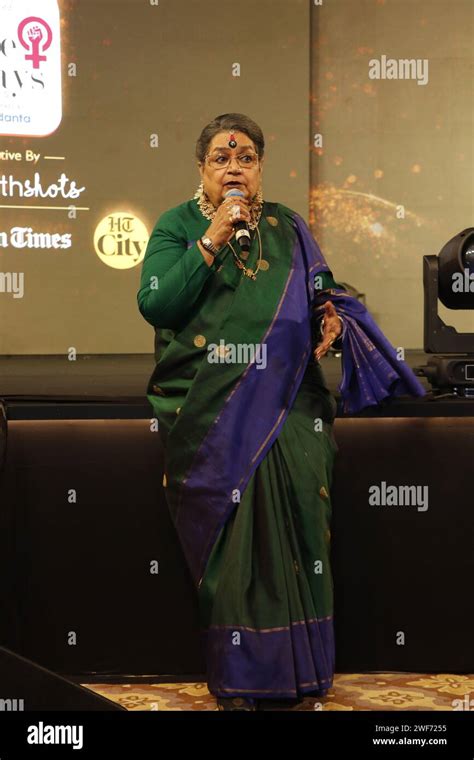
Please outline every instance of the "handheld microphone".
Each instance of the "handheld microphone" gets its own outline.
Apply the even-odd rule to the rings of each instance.
[[[236,239],[242,251],[249,251],[251,242],[250,233],[247,222],[244,220],[240,220],[234,225],[236,232]],[[240,190],[236,188],[232,188],[225,192],[225,198],[234,196],[244,197],[244,193]]]

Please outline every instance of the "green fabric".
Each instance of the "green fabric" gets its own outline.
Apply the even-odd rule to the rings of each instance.
[[[236,625],[257,628],[274,628],[307,619],[322,618],[333,614],[333,584],[330,563],[330,524],[332,513],[330,494],[333,462],[337,447],[331,432],[314,432],[313,419],[319,414],[318,401],[309,384],[301,389],[278,438],[248,484],[240,503],[223,528],[210,556],[199,592],[200,623],[203,628],[213,625]]]
[[[156,328],[155,352],[156,368],[148,384],[147,395],[162,428],[168,434],[177,419],[177,410],[182,409],[197,373],[203,362],[204,349],[195,348],[186,333],[186,326],[195,324],[196,318],[202,316],[204,325],[220,325],[222,318],[228,311],[235,295],[236,288],[255,283],[246,283],[241,271],[235,265],[230,248],[226,245],[210,268],[195,242],[188,248],[188,242],[198,240],[208,229],[211,222],[203,217],[195,198],[163,213],[155,224],[147,246],[141,272],[140,287],[137,296],[138,306],[143,317]],[[309,362],[307,372],[319,396],[324,398],[326,411],[330,410],[334,403],[324,381],[319,364]],[[272,204],[265,202],[262,217],[277,213],[279,220],[291,216],[291,210],[281,204]],[[269,272],[258,273],[265,286],[258,290],[259,298],[277,297],[279,292],[266,283]],[[247,265],[254,268],[258,257],[258,242],[253,238]],[[340,287],[329,272],[322,275],[324,288]],[[249,323],[245,340],[250,343],[259,343],[260,335],[252,340]],[[320,339],[319,327],[314,324],[314,348]],[[248,318],[248,311],[243,311],[241,319]],[[265,229],[261,233],[265,251]],[[280,236],[276,235],[272,243],[279,242]],[[202,331],[207,336],[208,330],[203,327]],[[221,264],[223,268],[215,275]]]
[[[179,330],[198,310],[200,296],[206,292],[205,286],[220,266],[227,258],[231,259],[230,249],[227,245],[215,259],[211,266],[207,264],[196,242],[191,247],[187,247],[188,241],[197,240],[204,234],[210,225],[210,221],[204,218],[196,203],[193,199],[163,213],[156,222],[147,245],[141,271],[140,287],[137,297],[140,312],[149,323],[157,328],[166,328],[167,332],[163,337],[162,347],[165,348],[174,331]],[[226,282],[237,284],[241,276],[240,270],[234,266],[226,269],[225,276]],[[331,273],[321,272],[322,289],[340,287],[334,280]],[[258,251],[257,241],[253,239],[248,262],[249,267],[256,260]],[[158,278],[158,288],[151,287],[151,278]]]
[[[335,401],[325,383],[319,362],[310,359],[294,402],[279,435],[247,485],[238,504],[215,541],[199,587],[199,605],[202,627],[236,625],[260,629],[286,627],[297,621],[328,619],[333,614],[333,591],[329,557],[331,509],[330,493],[333,462],[337,448],[331,429],[336,410]],[[155,348],[156,366],[146,392],[164,434],[166,460],[173,456],[177,463],[173,471],[184,478],[193,454],[222,407],[242,368],[224,364],[218,378],[207,358],[206,346],[195,346],[196,335],[204,335],[206,343],[224,338],[226,343],[260,343],[268,323],[259,319],[259,303],[265,316],[274,312],[287,277],[291,243],[295,235],[291,210],[280,204],[265,203],[260,224],[264,256],[270,258],[270,268],[251,281],[237,268],[228,245],[209,268],[195,242],[211,225],[202,215],[194,199],[164,213],[154,227],[145,255],[137,301],[143,317],[157,329]],[[258,256],[258,243],[253,239],[247,264],[254,269]],[[330,272],[322,274],[324,288],[340,288]],[[319,324],[312,324],[313,349],[320,340]],[[169,505],[173,504],[174,493],[169,487],[165,491]],[[315,429],[315,420],[324,420],[324,429]],[[277,226],[266,221],[269,216],[277,220]]]

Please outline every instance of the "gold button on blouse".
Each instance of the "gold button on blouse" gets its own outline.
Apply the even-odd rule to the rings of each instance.
[[[270,265],[268,261],[264,259],[261,259],[259,269],[260,270],[264,271],[268,270]]]
[[[163,396],[165,395],[165,393],[162,388],[158,385],[157,384],[153,384],[152,387],[152,391],[156,394]]]
[[[328,498],[328,493],[325,487],[323,486],[322,485],[319,492],[321,497],[324,498]]]
[[[272,216],[267,216],[266,219],[268,223],[272,226],[277,226],[279,222],[278,223],[278,219]]]
[[[166,473],[163,474],[163,479],[162,483],[165,488],[167,485],[167,480]]]
[[[181,407],[178,407],[176,410],[176,414],[180,414],[179,413],[181,409]]]
[[[206,343],[206,339],[204,335],[200,334],[199,334],[195,336],[194,341],[193,341],[195,346],[200,348],[204,346]]]

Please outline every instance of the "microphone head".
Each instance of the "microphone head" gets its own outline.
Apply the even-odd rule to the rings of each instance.
[[[233,196],[241,197],[245,196],[244,192],[240,190],[237,188],[231,188],[223,194],[225,198]]]

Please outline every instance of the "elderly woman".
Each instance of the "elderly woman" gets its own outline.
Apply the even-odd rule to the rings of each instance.
[[[198,594],[209,691],[216,697],[219,709],[257,709],[286,700],[295,704],[306,695],[324,696],[332,685],[334,669],[333,590],[330,562],[331,481],[336,444],[331,431],[337,404],[325,384],[319,361],[337,338],[343,350],[343,378],[339,389],[347,411],[356,411],[395,394],[423,395],[423,388],[380,331],[363,305],[337,284],[302,217],[284,205],[262,199],[264,136],[256,123],[240,113],[220,115],[204,128],[195,146],[201,182],[194,198],[164,212],[156,223],[147,246],[137,299],[141,315],[156,328],[156,366],[147,389],[165,443],[165,470],[163,481],[168,505]],[[247,223],[251,246],[241,246],[235,238],[238,222]]]

